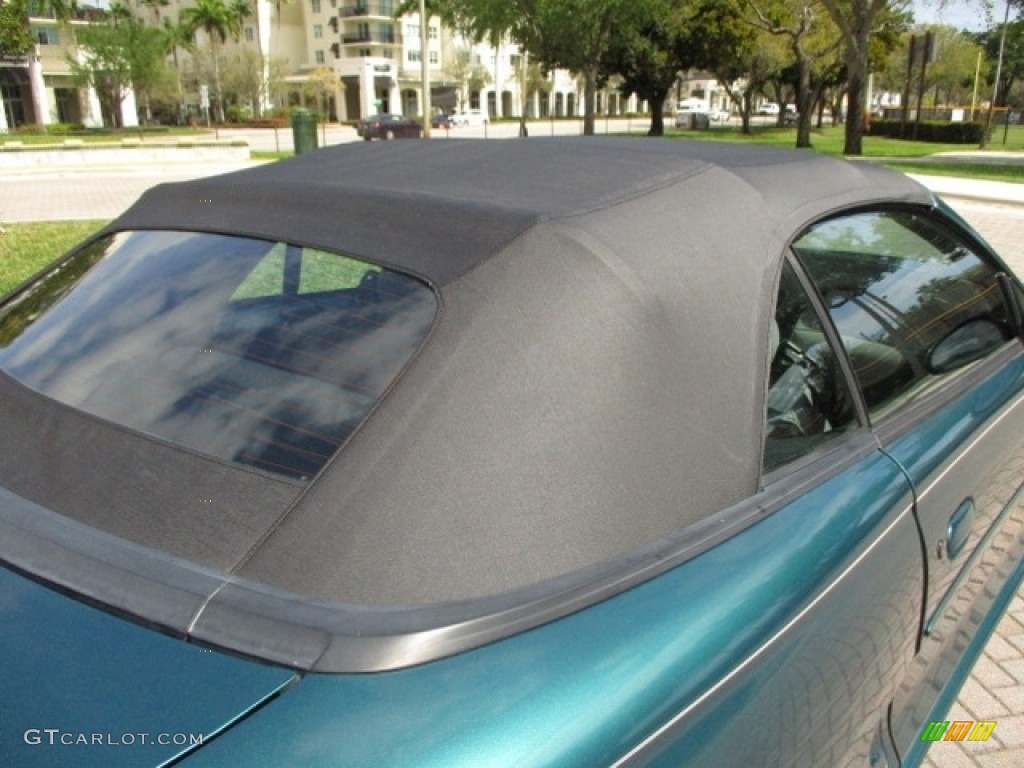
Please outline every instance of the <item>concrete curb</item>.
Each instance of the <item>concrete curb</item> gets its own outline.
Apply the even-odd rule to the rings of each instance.
[[[55,169],[67,169],[111,165],[167,164],[171,165],[200,163],[241,162],[249,159],[250,153],[248,143],[243,140],[233,140],[222,142],[183,140],[176,143],[145,143],[132,139],[126,139],[118,144],[89,144],[65,142],[63,146],[16,145],[6,144],[0,146],[0,170],[11,170],[36,168]]]

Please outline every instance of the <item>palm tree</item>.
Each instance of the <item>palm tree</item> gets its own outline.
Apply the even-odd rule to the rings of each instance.
[[[117,27],[121,23],[132,19],[133,15],[129,7],[126,3],[114,0],[110,4],[106,11],[106,18],[110,20],[113,26]]]
[[[245,19],[252,15],[253,11],[251,6],[249,0],[231,0],[227,7],[227,11],[229,18],[229,31],[232,38],[237,41],[241,36]]]
[[[187,113],[181,75],[181,67],[178,54],[179,47],[188,47],[191,42],[192,32],[182,24],[176,23],[165,17],[162,21],[162,26],[164,45],[164,50],[172,55],[177,82],[178,104],[178,121],[184,123]]]
[[[216,119],[221,123],[224,119],[224,106],[220,82],[219,59],[219,46],[227,41],[229,37],[237,38],[236,30],[240,32],[241,24],[236,12],[230,9],[223,0],[196,0],[196,4],[182,11],[179,17],[181,23],[191,34],[201,29],[210,41],[210,49],[213,62],[214,88],[215,105],[217,109]],[[236,6],[239,0],[233,0],[232,7]]]

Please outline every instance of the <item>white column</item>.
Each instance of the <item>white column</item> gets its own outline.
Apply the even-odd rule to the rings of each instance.
[[[35,114],[36,122],[41,125],[48,125],[52,123],[43,73],[37,47],[35,55],[30,54],[28,70],[30,86]]]
[[[401,114],[404,107],[401,100],[401,91],[399,87],[397,79],[393,77],[390,81],[388,101],[389,101],[389,109],[391,112]]]
[[[270,62],[273,26],[272,21],[272,16],[274,9],[274,4],[268,0],[257,0],[256,6],[257,26],[257,41],[262,60],[262,83],[260,101],[261,112],[266,112],[272,108],[272,104],[269,91],[270,83]]]
[[[137,104],[133,90],[129,88],[121,103],[121,118],[123,127],[137,127],[139,124]]]
[[[374,70],[372,61],[364,59],[362,68],[360,71],[360,88],[361,118],[374,114],[378,111],[374,102],[376,97]]]
[[[9,126],[6,117],[6,111],[3,99],[2,91],[0,91],[0,133],[7,133],[9,130]]]
[[[83,116],[83,123],[88,127],[103,127],[103,122],[102,111],[97,92],[92,87],[88,87],[86,93],[86,108],[87,114]]]

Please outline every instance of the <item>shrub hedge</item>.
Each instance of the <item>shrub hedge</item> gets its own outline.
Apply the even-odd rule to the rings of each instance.
[[[914,124],[911,120],[904,124],[897,120],[872,120],[868,134],[893,138],[904,138],[927,142],[961,144],[979,144],[982,138],[984,126],[976,122],[923,121],[916,126],[916,137]]]

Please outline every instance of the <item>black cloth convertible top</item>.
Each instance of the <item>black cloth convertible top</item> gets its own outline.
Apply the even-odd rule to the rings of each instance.
[[[760,212],[780,224],[804,209],[821,213],[837,202],[914,194],[920,197],[922,190],[906,177],[881,170],[870,164],[851,164],[811,153],[712,142],[621,139],[537,138],[523,142],[456,140],[357,144],[335,147],[241,172],[155,187],[146,194],[110,228],[176,228],[243,233],[334,249],[416,273],[442,286],[495,254],[534,223],[619,205],[715,168],[727,173],[698,182],[703,195],[742,216],[731,204],[730,187],[744,185],[758,195]],[[693,234],[699,224],[680,216],[676,229]]]
[[[336,670],[402,666],[466,647],[594,599],[594,575],[644,560],[636,554],[699,527],[756,492],[760,478],[768,325],[781,264],[789,240],[807,224],[842,207],[885,202],[931,205],[930,193],[900,174],[808,153],[690,141],[534,138],[514,141],[409,141],[338,146],[238,173],[153,188],[106,230],[173,229],[243,234],[337,251],[419,275],[437,289],[442,307],[433,332],[416,358],[355,435],[305,489],[215,463],[82,415],[0,379],[0,470],[3,560],[154,623],[233,649],[304,668]],[[192,501],[216,493],[223,511],[213,518]],[[137,589],[128,591],[106,571],[134,573]],[[432,640],[402,640],[424,630]],[[52,545],[68,550],[55,560]]]

